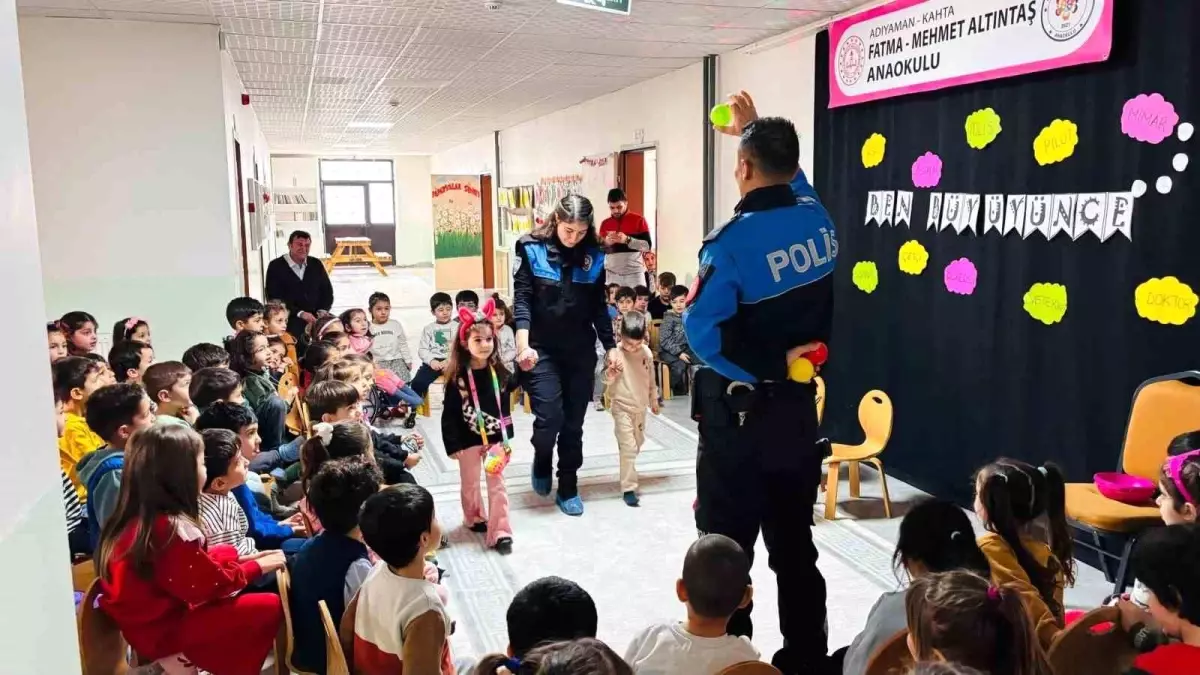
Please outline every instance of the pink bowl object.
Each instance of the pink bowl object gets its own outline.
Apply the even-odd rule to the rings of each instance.
[[[1094,482],[1099,492],[1104,496],[1110,499],[1131,505],[1142,506],[1147,505],[1153,497],[1157,487],[1154,482],[1148,479],[1118,472],[1102,472],[1094,474]]]

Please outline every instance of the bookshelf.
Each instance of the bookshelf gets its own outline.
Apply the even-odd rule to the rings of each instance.
[[[277,189],[273,194],[274,210],[276,221],[281,228],[288,227],[297,228],[300,224],[308,225],[320,222],[318,198],[318,189],[314,187],[289,187]]]

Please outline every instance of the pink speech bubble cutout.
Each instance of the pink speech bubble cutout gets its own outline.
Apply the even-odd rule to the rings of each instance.
[[[1121,128],[1123,133],[1136,140],[1153,144],[1158,144],[1172,135],[1180,119],[1172,103],[1166,101],[1160,93],[1143,94],[1129,100],[1124,105],[1121,118]]]
[[[973,262],[966,258],[960,258],[949,263],[944,270],[944,282],[947,290],[953,293],[963,295],[972,295],[976,287],[978,271]]]
[[[943,163],[939,156],[931,152],[926,152],[913,163],[911,171],[913,184],[919,188],[934,188],[940,183],[942,173]]]

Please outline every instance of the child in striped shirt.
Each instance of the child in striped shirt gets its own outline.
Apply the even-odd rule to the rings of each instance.
[[[207,476],[199,502],[199,512],[202,529],[209,547],[222,544],[234,546],[241,557],[258,553],[254,540],[247,536],[249,524],[245,513],[232,493],[234,489],[245,483],[248,470],[248,462],[241,452],[239,436],[231,430],[213,428],[200,432],[204,442],[204,459]]]

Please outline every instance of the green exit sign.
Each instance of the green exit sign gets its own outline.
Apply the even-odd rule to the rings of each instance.
[[[629,15],[631,7],[631,0],[556,0],[560,4],[568,5],[623,15]]]

